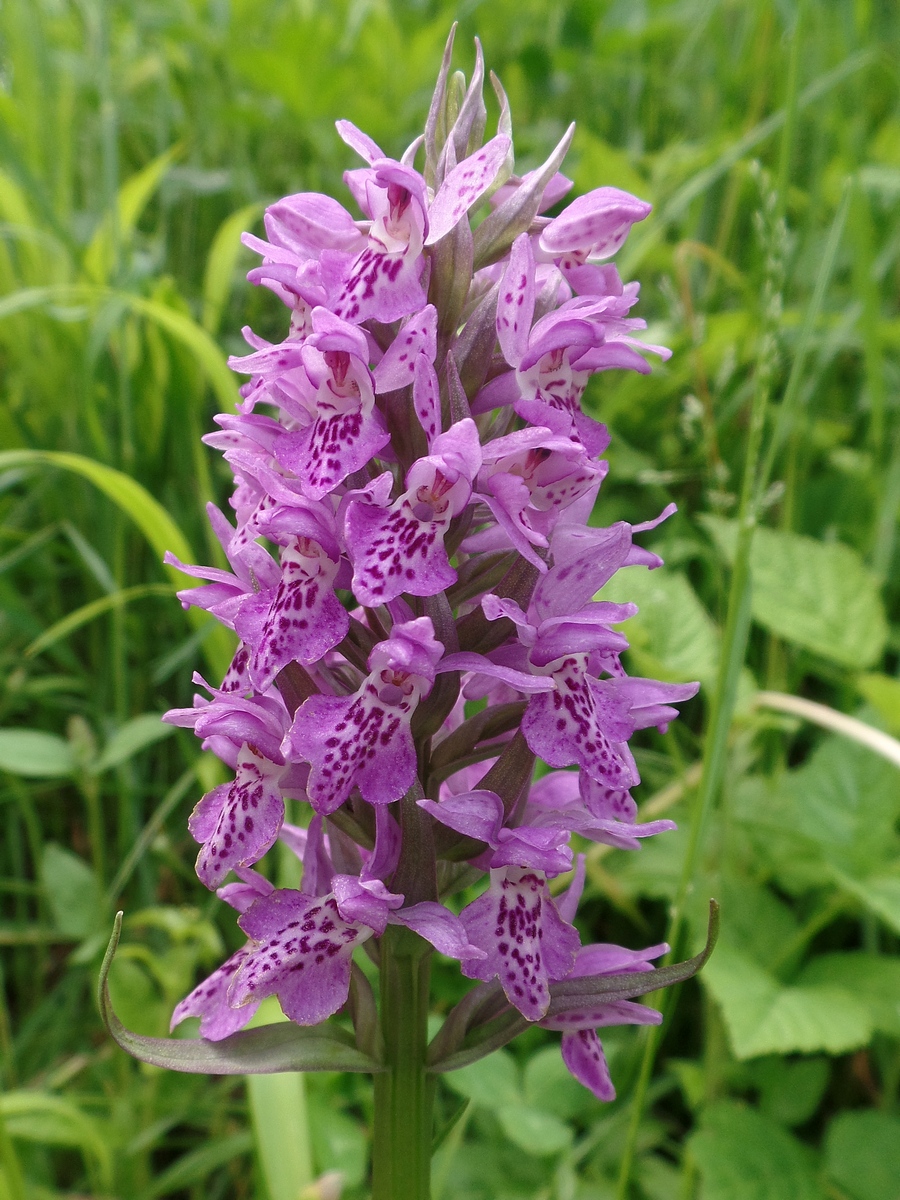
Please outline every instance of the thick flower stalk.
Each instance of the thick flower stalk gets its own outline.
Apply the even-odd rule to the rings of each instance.
[[[697,687],[629,677],[620,662],[635,606],[594,599],[600,588],[624,565],[661,565],[639,542],[648,525],[588,525],[606,470],[607,431],[581,404],[586,384],[600,370],[650,370],[644,355],[669,352],[639,341],[638,284],[623,284],[610,259],[651,206],[613,187],[599,187],[550,217],[572,184],[559,172],[572,129],[538,170],[516,177],[507,100],[495,82],[501,113],[497,134],[486,141],[480,47],[471,86],[449,74],[449,44],[425,130],[397,162],[346,120],[337,132],[364,163],[344,175],[357,215],[330,197],[303,193],[283,198],[265,213],[266,239],[244,236],[263,261],[248,276],[285,303],[284,340],[272,345],[245,329],[251,352],[230,362],[246,378],[238,413],[223,414],[206,442],[222,451],[235,477],[231,519],[210,510],[231,571],[173,564],[207,583],[179,593],[184,604],[202,606],[237,634],[239,649],[221,687],[211,686],[166,720],[192,728],[235,776],[199,800],[191,820],[199,878],[235,909],[247,943],[177,1006],[172,1023],[199,1016],[203,1038],[226,1045],[270,995],[297,1026],[349,1021],[376,1077],[375,1200],[422,1200],[428,1193],[433,1075],[486,1054],[532,1022],[562,1033],[562,1055],[572,1074],[603,1101],[615,1095],[597,1029],[609,1024],[656,1022],[659,1014],[635,1002],[665,945],[643,950],[582,944],[574,920],[585,873],[572,836],[636,850],[640,839],[673,828],[671,821],[638,824],[631,789],[641,781],[628,741],[640,728],[665,728]],[[454,957],[475,985],[427,1047],[428,965],[433,952]],[[255,867],[281,838],[303,861],[301,887],[275,889]],[[380,967],[379,1007],[357,961],[367,952]],[[554,770],[533,781],[537,758]],[[550,884],[574,869],[566,891]]]

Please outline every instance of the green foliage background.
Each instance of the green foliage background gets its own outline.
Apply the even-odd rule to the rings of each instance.
[[[705,691],[664,739],[648,734],[638,749],[644,814],[674,816],[681,828],[632,855],[589,848],[584,936],[642,946],[665,936],[672,903],[686,912],[685,949],[702,937],[707,896],[723,902],[723,938],[701,981],[685,986],[652,1060],[638,1030],[611,1030],[606,1042],[621,1099],[604,1107],[567,1078],[551,1036],[540,1032],[442,1082],[434,1200],[672,1200],[896,1200],[900,1194],[900,791],[897,767],[857,742],[770,707],[759,692],[800,695],[900,735],[897,519],[900,496],[900,118],[897,68],[900,19],[892,0],[465,0],[2,0],[0,22],[0,943],[0,1197],[265,1197],[292,1200],[322,1172],[343,1170],[346,1198],[365,1196],[367,1082],[328,1076],[256,1078],[252,1084],[165,1074],[129,1061],[104,1038],[91,993],[114,909],[126,908],[125,935],[111,982],[121,1018],[143,1033],[163,1033],[173,1004],[238,941],[230,912],[196,883],[185,816],[220,775],[187,734],[158,724],[157,713],[190,700],[193,667],[215,675],[229,655],[228,638],[179,608],[160,555],[167,546],[189,561],[216,559],[202,511],[230,482],[198,439],[236,392],[224,355],[242,350],[241,325],[280,338],[284,310],[241,280],[252,260],[237,240],[276,196],[306,189],[342,196],[342,171],[355,164],[331,122],[347,116],[397,155],[421,126],[449,23],[459,17],[458,63],[468,72],[476,33],[511,98],[520,172],[539,162],[572,118],[579,128],[567,168],[579,192],[614,183],[655,202],[620,257],[623,277],[643,280],[640,312],[675,356],[648,379],[607,373],[592,381],[587,402],[614,433],[598,521],[651,518],[673,498],[680,512],[653,536],[668,567],[615,579],[614,595],[641,603],[630,629],[632,670],[673,679],[702,678]],[[760,531],[750,553],[752,626],[733,719],[720,733],[725,783],[705,805],[697,784],[739,545],[735,522],[753,401],[771,379],[760,462],[766,467]],[[455,967],[438,971],[438,1009],[445,1012],[461,989]],[[650,1068],[642,1117],[633,1104],[642,1061]],[[631,1145],[630,1183],[616,1183]]]

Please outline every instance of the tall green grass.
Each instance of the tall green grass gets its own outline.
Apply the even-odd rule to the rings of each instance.
[[[304,1121],[262,1088],[159,1073],[127,1061],[105,1041],[90,997],[114,908],[126,908],[125,934],[111,983],[121,1018],[143,1032],[162,1033],[174,1002],[236,942],[233,922],[195,881],[185,815],[219,775],[188,735],[157,725],[156,713],[190,702],[192,669],[215,675],[229,654],[227,637],[180,611],[160,550],[214,561],[202,507],[227,493],[225,476],[198,439],[236,392],[224,357],[241,349],[240,326],[281,337],[281,306],[241,281],[249,262],[236,237],[279,194],[340,188],[351,158],[331,122],[347,116],[396,155],[421,126],[448,26],[458,16],[464,70],[475,33],[511,98],[520,171],[538,163],[571,118],[579,124],[568,168],[579,191],[614,183],[653,201],[656,210],[623,251],[623,274],[643,280],[641,312],[675,356],[648,379],[607,373],[592,381],[587,401],[614,433],[598,521],[648,518],[674,498],[680,512],[655,535],[666,569],[625,572],[610,594],[642,605],[630,628],[632,671],[673,679],[702,678],[704,692],[665,740],[648,733],[638,752],[645,814],[674,815],[681,829],[634,856],[590,847],[584,936],[637,945],[672,934],[690,950],[711,894],[723,902],[722,940],[702,979],[672,1001],[661,1037],[614,1030],[605,1038],[622,1098],[603,1108],[566,1078],[549,1036],[534,1030],[513,1049],[446,1079],[434,1183],[441,1200],[646,1198],[895,1200],[900,1140],[900,854],[897,768],[865,747],[778,708],[778,693],[804,697],[900,736],[898,637],[900,126],[897,61],[900,22],[887,0],[564,0],[450,4],[437,0],[6,0],[0,9],[0,947],[0,1196],[242,1197],[290,1194],[330,1169],[345,1171],[347,1197],[364,1197],[369,1096],[364,1080],[309,1076]],[[275,1112],[302,1153],[291,1168],[255,1133]],[[437,969],[441,1008],[461,990],[455,970]]]

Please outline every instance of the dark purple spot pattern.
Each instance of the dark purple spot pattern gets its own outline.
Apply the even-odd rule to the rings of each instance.
[[[409,788],[415,775],[416,759],[409,723],[418,699],[418,691],[411,689],[411,695],[390,695],[390,703],[379,697],[387,687],[377,673],[368,677],[357,695],[350,697],[312,696],[298,709],[292,728],[285,741],[285,751],[292,761],[308,761],[312,767],[306,793],[317,812],[325,816],[339,808],[355,785],[370,804],[385,804],[400,799]]]
[[[458,573],[450,566],[443,540],[453,512],[447,503],[421,501],[418,495],[426,489],[418,488],[413,492],[407,492],[387,509],[365,500],[353,501],[348,505],[346,520],[346,541],[354,569],[352,588],[355,596],[363,605],[376,606],[394,599],[403,593],[418,596],[434,596],[455,582]]]
[[[258,901],[237,922],[255,944],[248,950],[229,988],[228,1002],[235,1007],[276,995],[286,1016],[300,1025],[315,1025],[327,1019],[346,1002],[349,989],[351,957],[354,948],[372,936],[373,929],[359,922],[347,922],[341,917],[335,896],[312,897],[284,888]]]
[[[203,797],[190,817],[189,828],[194,839],[203,843],[197,859],[197,875],[209,889],[217,888],[231,869],[237,866],[249,866],[258,861],[269,850],[276,840],[284,818],[284,802],[278,785],[286,769],[271,762],[255,752],[245,743],[239,753],[235,779],[231,784],[221,785]]]
[[[532,751],[553,767],[563,767],[577,763],[594,779],[613,788],[625,790],[640,781],[626,740],[633,731],[626,707],[586,673],[588,655],[573,654],[548,668],[556,686],[553,692],[539,693],[532,696],[522,722],[522,732]]]
[[[214,1041],[218,1041],[238,1031],[245,1026],[257,1010],[259,1001],[253,1000],[239,1008],[233,1008],[228,1004],[227,995],[231,983],[247,957],[249,947],[243,947],[234,954],[175,1007],[170,1024],[170,1030],[189,1017],[199,1017],[201,1037]]]
[[[346,636],[350,618],[334,592],[334,581],[339,564],[331,560],[318,545],[306,539],[295,539],[281,553],[282,577],[263,623],[261,637],[252,658],[250,674],[257,689],[261,691],[268,687],[282,668],[292,661],[308,664],[317,662]]]
[[[498,977],[509,1001],[529,1020],[538,1020],[545,1014],[550,1000],[549,983],[568,974],[574,964],[579,942],[577,931],[559,916],[542,873],[508,867],[491,871],[491,885],[486,893],[464,909],[460,915],[470,942],[487,953],[483,960],[464,960],[461,967],[465,975],[485,981]]]

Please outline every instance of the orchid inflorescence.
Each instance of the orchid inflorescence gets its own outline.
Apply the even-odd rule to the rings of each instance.
[[[609,261],[651,206],[614,187],[599,187],[549,218],[572,185],[559,171],[572,128],[540,168],[515,176],[508,103],[498,82],[499,131],[486,142],[481,51],[469,89],[449,73],[449,45],[424,133],[395,161],[346,120],[337,132],[365,164],[343,176],[363,220],[327,196],[300,192],[266,209],[266,241],[246,233],[244,243],[263,257],[247,278],[275,292],[290,312],[285,340],[272,345],[245,328],[252,352],[229,363],[248,378],[237,413],[222,414],[205,442],[222,451],[235,479],[234,522],[210,505],[210,519],[232,570],[172,564],[207,583],[179,593],[183,603],[207,610],[239,637],[239,647],[221,685],[194,678],[209,693],[165,718],[193,730],[235,775],[200,799],[190,820],[200,880],[235,909],[248,942],[176,1007],[172,1023],[199,1016],[202,1037],[219,1042],[246,1026],[264,997],[275,995],[289,1020],[310,1027],[345,1009],[377,1058],[375,1003],[353,951],[363,944],[375,960],[387,929],[403,925],[480,983],[448,1017],[430,1057],[440,1070],[472,1060],[531,1023],[562,1031],[562,1055],[573,1075],[603,1100],[615,1095],[596,1029],[610,1024],[658,1022],[660,1014],[630,998],[650,988],[602,990],[602,979],[650,971],[666,945],[635,951],[608,944],[582,945],[573,923],[586,872],[571,835],[625,849],[674,825],[665,819],[639,825],[630,789],[640,780],[628,743],[635,730],[666,726],[697,686],[628,677],[620,661],[628,642],[619,627],[637,607],[593,598],[621,567],[662,563],[633,537],[659,523],[588,525],[604,475],[607,429],[582,410],[581,397],[592,374],[611,369],[650,371],[643,353],[669,354],[636,338],[645,323],[628,315],[639,295]],[[277,888],[253,867],[280,841],[303,861],[301,889]],[[312,806],[307,829],[285,821],[285,798]],[[574,869],[569,889],[554,895],[547,883]],[[487,889],[463,906],[459,896],[484,878]],[[533,781],[536,758],[552,769]]]

